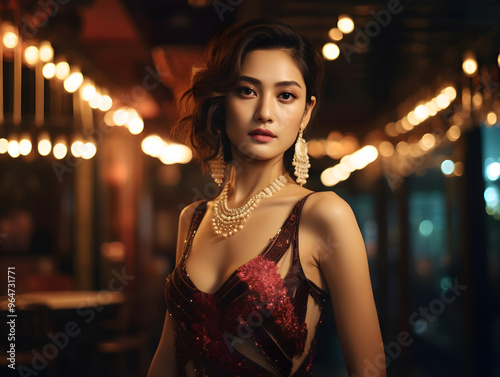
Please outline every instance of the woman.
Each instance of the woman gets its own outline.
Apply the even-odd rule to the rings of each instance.
[[[183,98],[187,111],[180,124],[200,160],[211,167],[213,179],[224,188],[216,199],[194,202],[182,211],[179,222],[176,267],[165,283],[167,313],[160,342],[147,377],[184,376],[303,376],[309,374],[315,352],[315,335],[327,297],[331,298],[340,340],[348,372],[353,376],[385,376],[385,357],[371,286],[364,243],[350,207],[333,192],[313,192],[303,187],[309,166],[303,133],[316,105],[322,73],[322,57],[287,23],[277,18],[258,18],[222,31],[212,39],[207,49],[207,65],[195,72],[192,85]],[[297,184],[285,169],[289,153],[294,151],[293,162]]]

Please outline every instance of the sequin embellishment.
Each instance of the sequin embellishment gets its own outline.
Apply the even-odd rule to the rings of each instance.
[[[303,273],[297,249],[297,233],[300,211],[307,195],[297,203],[278,233],[262,253],[242,266],[213,294],[202,292],[196,288],[185,271],[185,263],[193,237],[206,210],[206,202],[202,202],[196,209],[191,222],[183,256],[180,262],[166,280],[165,293],[167,309],[174,321],[177,372],[182,377],[189,375],[216,377],[267,377],[271,376],[301,377],[309,375],[315,353],[315,336],[310,344],[309,351],[299,367],[292,373],[293,359],[304,354],[308,331],[305,320],[308,298],[312,297],[322,311],[327,294],[307,279]],[[277,263],[292,245],[292,264],[285,278],[280,275]],[[246,356],[245,347],[251,345],[266,361],[266,366]],[[321,323],[322,314],[314,329]],[[186,367],[191,370],[188,374]]]

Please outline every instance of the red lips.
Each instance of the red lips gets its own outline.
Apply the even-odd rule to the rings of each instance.
[[[249,135],[261,135],[273,137],[277,137],[269,130],[264,129],[260,128],[256,128],[258,129],[252,130],[253,131],[249,132]]]

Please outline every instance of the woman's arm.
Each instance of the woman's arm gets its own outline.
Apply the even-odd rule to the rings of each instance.
[[[385,355],[371,284],[365,246],[357,222],[351,209],[347,203],[335,194],[331,192],[319,193],[313,205],[313,212],[318,223],[317,229],[319,238],[315,256],[330,293],[338,334],[348,373],[350,377],[386,377]]]
[[[151,363],[147,377],[172,377],[177,376],[175,355],[174,334],[174,327],[173,320],[167,310],[165,317],[164,325],[159,344]],[[178,232],[176,250],[176,266],[181,257],[184,247],[184,240],[186,239],[188,232],[190,223],[195,209],[199,202],[195,202],[185,207],[182,211],[179,218]]]
[[[173,377],[177,376],[176,369],[175,354],[173,321],[168,312],[168,310],[165,317],[164,325],[160,341],[150,366],[147,377]]]

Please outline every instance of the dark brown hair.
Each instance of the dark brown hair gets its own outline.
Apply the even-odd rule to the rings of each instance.
[[[205,65],[194,72],[191,86],[180,99],[180,106],[181,116],[172,133],[192,148],[196,159],[201,162],[204,172],[208,167],[208,162],[217,155],[219,148],[219,139],[222,138],[225,160],[231,161],[229,141],[225,133],[225,97],[233,90],[239,79],[243,61],[246,55],[252,51],[265,49],[285,49],[294,60],[302,74],[306,87],[306,105],[310,104],[311,96],[315,96],[318,102],[323,73],[323,60],[318,51],[287,22],[279,18],[273,17],[260,17],[248,21],[236,24],[222,30],[213,36],[209,42],[205,51]],[[285,161],[288,155],[291,163],[291,155],[288,150],[285,154]]]

